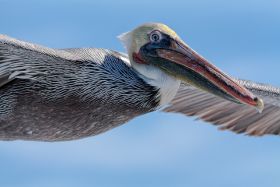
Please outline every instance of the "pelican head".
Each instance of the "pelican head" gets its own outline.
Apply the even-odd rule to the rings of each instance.
[[[259,110],[263,109],[263,103],[261,99],[256,97],[250,92],[201,56],[184,43],[176,33],[166,25],[158,23],[149,23],[140,26],[129,32],[123,34],[119,37],[126,47],[129,57],[131,65],[144,79],[154,85],[159,87],[164,101],[160,104],[166,104],[174,97],[179,87],[181,81],[203,90],[211,93],[228,100],[238,103],[243,103],[255,107]]]

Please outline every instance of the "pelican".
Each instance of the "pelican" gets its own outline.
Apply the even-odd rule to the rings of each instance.
[[[94,48],[53,49],[18,40],[4,35],[0,35],[0,140],[9,140],[60,141],[79,139],[99,134],[121,125],[138,116],[157,110],[168,112],[182,113],[188,116],[195,116],[199,119],[217,125],[222,129],[228,129],[238,133],[259,136],[267,134],[279,135],[280,131],[280,89],[271,86],[233,78],[223,72],[185,44],[175,32],[166,25],[159,23],[147,23],[119,36],[119,38],[127,50],[127,55],[113,50]]]

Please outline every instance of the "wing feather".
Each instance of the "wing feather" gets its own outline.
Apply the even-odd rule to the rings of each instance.
[[[57,64],[63,65],[65,68],[69,67],[69,64],[76,64],[82,62],[87,62],[94,61],[94,63],[102,63],[107,60],[102,58],[107,55],[113,56],[116,60],[118,59],[128,65],[128,59],[127,55],[113,51],[104,49],[92,48],[66,49],[54,49],[42,46],[36,44],[30,43],[15,39],[5,35],[0,35],[0,87],[10,82],[15,79],[23,79],[36,80],[36,76],[46,73],[51,66],[56,69]],[[111,59],[107,59],[108,62]],[[45,65],[47,62],[48,66]]]
[[[4,35],[0,35],[0,87],[8,83],[17,78],[20,79],[30,79],[34,80],[36,76],[45,72],[41,72],[42,68],[42,64],[45,62],[58,62],[75,61],[79,60],[78,57],[71,53],[64,50],[54,49],[49,48],[34,44],[18,40]]]
[[[256,95],[263,99],[265,104],[265,109],[261,114],[253,108],[248,106],[234,103],[195,88],[186,84],[182,84],[176,96],[169,106],[164,109],[165,112],[170,112],[181,113],[190,116],[195,116],[200,119],[218,126],[223,130],[230,130],[239,133],[244,133],[249,135],[260,136],[267,134],[271,134],[280,135],[280,89],[269,85],[251,82],[252,81],[239,80],[235,80],[244,86]]]

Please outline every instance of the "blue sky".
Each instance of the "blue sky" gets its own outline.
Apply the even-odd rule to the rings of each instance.
[[[253,138],[228,132],[218,131],[215,126],[176,114],[168,114],[155,112],[150,114],[137,118],[118,128],[98,136],[71,142],[49,143],[20,141],[8,142],[0,142],[0,186],[11,187],[43,187],[48,186],[57,187],[96,186],[100,187],[115,186],[163,187],[204,186],[214,186],[243,187],[247,186],[262,187],[279,187],[280,159],[280,137],[268,136],[261,138]],[[194,0],[151,1],[147,0],[135,1],[115,1],[103,0],[99,2],[86,0],[38,1],[0,0],[0,33],[55,48],[80,47],[100,47],[123,51],[122,47],[116,36],[146,22],[162,22],[173,28],[190,46],[229,74],[238,77],[280,86],[279,70],[280,66],[280,36],[280,20],[279,1],[273,0],[262,1],[254,0],[240,0],[230,1],[214,0],[210,1]]]

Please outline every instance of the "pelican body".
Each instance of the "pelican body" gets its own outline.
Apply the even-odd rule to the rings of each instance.
[[[28,138],[42,140],[65,140],[79,138],[97,134],[124,123],[130,119],[141,114],[154,110],[159,105],[159,96],[158,89],[150,85],[140,78],[134,70],[124,61],[120,59],[126,57],[121,54],[111,51],[100,49],[88,49],[61,51],[50,58],[46,55],[24,49],[23,54],[28,56],[28,59],[14,68],[25,73],[12,75],[7,74],[8,78],[14,80],[8,84],[3,85],[0,90],[1,114],[0,129],[0,138],[5,139],[17,138],[22,139]],[[75,58],[75,61],[62,59],[59,55],[64,55],[68,58]],[[13,50],[9,48],[9,55],[12,56]],[[34,62],[41,63],[34,66]],[[6,58],[4,60],[14,61]],[[19,56],[22,60],[24,57]],[[82,58],[78,59],[77,56]]]
[[[157,23],[149,23],[138,27],[130,32],[122,34],[120,38],[127,50],[128,55],[111,50],[92,48],[70,49],[52,49],[14,39],[0,34],[0,140],[19,140],[60,141],[77,139],[96,135],[123,124],[137,116],[160,109],[168,105],[165,111],[170,112],[179,112],[189,115],[198,115],[204,120],[238,132],[246,132],[253,135],[274,134],[279,134],[279,129],[275,124],[279,118],[269,125],[260,125],[259,121],[262,120],[262,114],[257,113],[253,108],[263,111],[264,107],[263,99],[268,102],[268,106],[278,107],[278,97],[280,92],[277,88],[234,79],[224,73],[194,51],[179,38],[175,32],[165,25]],[[240,112],[239,108],[251,115],[249,119]],[[225,113],[233,116],[225,121]]]

